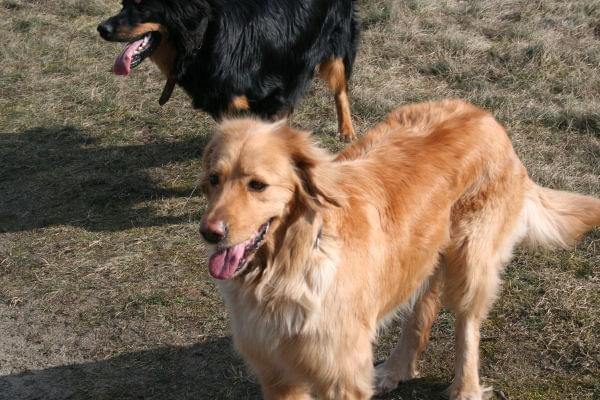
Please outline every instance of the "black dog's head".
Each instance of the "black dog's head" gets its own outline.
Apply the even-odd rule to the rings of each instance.
[[[149,57],[156,63],[167,78],[167,84],[159,103],[164,104],[168,99],[178,78],[183,74],[187,59],[191,59],[201,46],[210,15],[210,9],[205,0],[122,0],[123,9],[117,14],[109,18],[98,26],[98,30],[102,38],[109,41],[129,42],[116,60],[113,69],[116,74],[123,75],[128,75],[130,71]]]

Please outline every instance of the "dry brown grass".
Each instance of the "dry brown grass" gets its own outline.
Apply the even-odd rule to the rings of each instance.
[[[255,398],[259,392],[230,348],[226,312],[206,273],[204,248],[197,234],[197,217],[202,211],[203,199],[194,191],[202,148],[215,123],[192,109],[180,89],[163,109],[156,104],[163,85],[157,70],[147,62],[125,80],[108,73],[120,46],[102,42],[94,31],[98,21],[118,8],[118,3],[95,0],[0,0],[0,355],[0,399]],[[507,1],[362,0],[357,3],[365,24],[351,88],[355,128],[362,133],[392,108],[407,102],[455,96],[468,99],[490,110],[509,128],[517,150],[536,181],[549,186],[600,195],[600,5],[595,1]],[[573,252],[540,254],[521,252],[506,270],[504,290],[482,332],[482,376],[497,389],[497,398],[524,399],[592,399],[600,397],[600,231],[594,231]],[[387,399],[435,399],[452,376],[452,320],[444,313],[436,325],[421,367],[424,379],[402,386]],[[294,116],[293,123],[314,131],[331,150],[343,146],[330,134],[336,130],[333,102],[322,83],[314,83]],[[398,325],[382,337],[376,353],[381,360],[398,338]]]

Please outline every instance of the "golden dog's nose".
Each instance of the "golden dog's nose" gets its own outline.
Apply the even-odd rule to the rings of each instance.
[[[206,220],[201,223],[200,232],[204,238],[207,242],[212,244],[216,244],[220,242],[227,237],[227,227],[223,221],[217,220]]]

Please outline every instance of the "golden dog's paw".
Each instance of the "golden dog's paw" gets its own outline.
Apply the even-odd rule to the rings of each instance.
[[[399,383],[413,379],[419,376],[416,370],[411,372],[391,369],[385,362],[375,367],[375,390],[377,394],[383,394],[398,388]]]
[[[447,391],[447,397],[451,400],[488,400],[492,398],[493,394],[493,387],[479,387],[475,389],[470,390],[466,390],[450,386]]]
[[[376,375],[375,386],[375,394],[384,394],[397,388],[399,381],[388,375]]]

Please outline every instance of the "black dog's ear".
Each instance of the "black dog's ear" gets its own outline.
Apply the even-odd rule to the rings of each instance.
[[[191,60],[193,60],[197,51],[201,48],[211,15],[211,10],[207,2],[203,1],[174,1],[167,3],[168,12],[164,15],[169,32],[177,51],[177,58],[175,62],[175,72],[180,78],[184,73]]]

